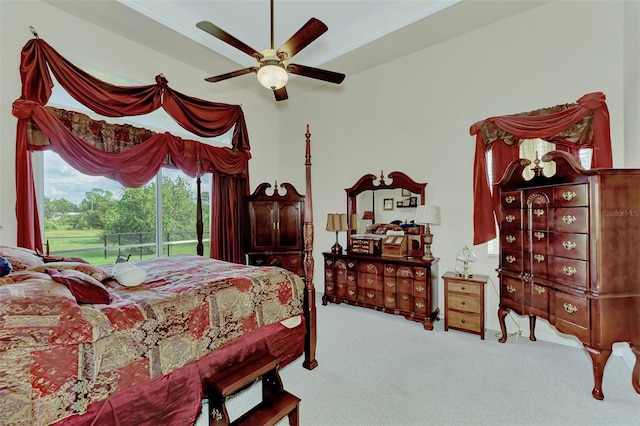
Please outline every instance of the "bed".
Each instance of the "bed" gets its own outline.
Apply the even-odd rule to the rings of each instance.
[[[19,269],[0,279],[0,410],[4,425],[87,424],[193,424],[200,411],[200,402],[203,397],[202,383],[227,367],[257,352],[267,351],[283,359],[284,366],[302,355],[306,332],[303,308],[305,285],[302,278],[284,269],[235,264],[193,255],[159,258],[135,262],[136,267],[146,272],[146,281],[139,286],[125,287],[111,276],[112,265],[97,267],[76,262],[40,263],[36,254],[25,249],[0,246],[0,256],[15,259],[9,252],[23,251],[22,256],[30,261],[12,262]],[[92,297],[54,278],[52,270],[66,273],[66,279],[93,277],[108,291],[108,303],[82,303]]]

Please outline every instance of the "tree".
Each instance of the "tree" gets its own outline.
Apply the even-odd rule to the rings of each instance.
[[[83,228],[86,227],[90,229],[104,229],[106,219],[116,210],[119,201],[115,199],[114,194],[110,191],[98,188],[94,188],[90,191],[85,193],[85,197],[80,204],[79,208],[82,213],[82,218]]]

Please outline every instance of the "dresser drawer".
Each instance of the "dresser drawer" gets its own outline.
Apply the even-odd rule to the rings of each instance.
[[[522,251],[524,246],[523,231],[519,229],[515,230],[507,230],[501,234],[501,246],[503,250],[513,250]]]
[[[358,288],[357,293],[357,301],[365,303],[371,305],[375,305],[382,306],[383,304],[384,296],[382,291],[379,291],[370,289]]]
[[[500,229],[504,230],[508,230],[523,229],[522,210],[502,210],[500,213]]]
[[[506,191],[501,194],[501,204],[503,209],[517,209],[522,208],[522,195],[520,191]]]
[[[544,319],[549,320],[549,296],[552,290],[538,284],[530,284],[529,295],[529,314],[538,316]]]
[[[550,234],[550,253],[556,256],[584,260],[588,259],[588,248],[589,238],[588,234],[559,233],[555,232]]]
[[[396,299],[396,304],[397,308],[406,311],[413,311],[413,298],[411,295],[405,294],[397,294]]]
[[[358,272],[361,273],[374,274],[382,276],[384,273],[384,266],[382,263],[374,262],[359,261],[357,267]]]
[[[522,281],[513,279],[508,277],[503,277],[501,281],[501,289],[500,293],[501,299],[501,305],[506,308],[510,308],[519,313],[523,313],[524,301],[524,285]]]
[[[427,309],[427,305],[426,300],[424,297],[414,297],[413,300],[413,310],[417,313],[422,314],[426,314]]]
[[[396,295],[393,293],[389,293],[385,292],[384,295],[384,306],[387,308],[396,308]]]
[[[586,289],[588,285],[588,262],[580,260],[551,256],[549,262],[549,268],[548,273],[550,278],[562,283],[582,289]]]
[[[559,332],[575,335],[582,343],[590,343],[590,312],[588,299],[555,291],[555,325]]]
[[[481,313],[480,299],[478,296],[474,296],[454,293],[450,293],[448,296],[448,309],[454,309],[456,310],[474,313]]]
[[[522,271],[524,267],[523,258],[523,252],[519,251],[511,250],[503,250],[502,253],[501,265],[503,268],[515,271]]]
[[[554,188],[553,193],[553,203],[554,207],[568,207],[589,206],[588,185],[584,184],[577,184],[575,185],[565,185]]]
[[[383,290],[383,282],[384,276],[378,276],[373,274],[359,273],[358,276],[358,285],[365,288],[370,289]]]
[[[578,208],[557,208],[553,210],[553,223],[552,230],[570,233],[588,233],[588,209],[586,208],[576,207]]]
[[[481,331],[481,323],[480,316],[476,314],[466,314],[454,311],[447,311],[446,316],[448,320],[448,326],[451,327],[462,329],[478,333],[482,332]]]
[[[426,289],[426,285],[424,282],[420,281],[416,281],[415,283],[414,281],[414,288],[413,295],[417,297],[421,297],[426,298],[427,294]]]

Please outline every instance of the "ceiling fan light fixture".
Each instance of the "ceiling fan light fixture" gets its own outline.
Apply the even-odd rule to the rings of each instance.
[[[285,86],[288,80],[288,74],[281,64],[266,64],[261,66],[257,73],[257,78],[261,85],[271,90],[277,90]]]

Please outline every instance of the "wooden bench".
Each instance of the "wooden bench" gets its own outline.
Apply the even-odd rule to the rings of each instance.
[[[282,382],[277,370],[281,360],[270,354],[255,354],[227,370],[223,376],[219,376],[207,383],[207,390],[209,402],[209,426],[239,426],[274,425],[288,415],[290,426],[299,426],[299,398],[284,390]],[[232,423],[230,420],[226,406],[227,398],[254,384],[258,380],[262,381],[262,401]]]

